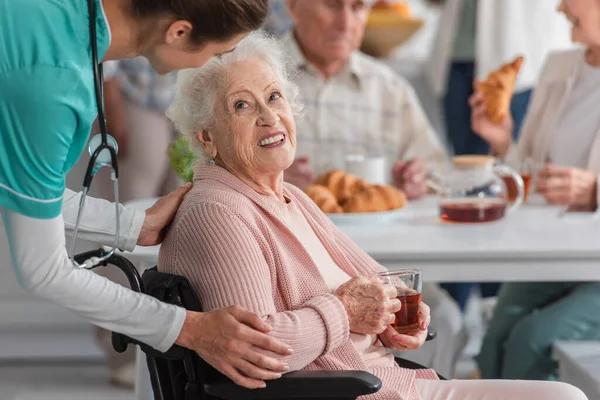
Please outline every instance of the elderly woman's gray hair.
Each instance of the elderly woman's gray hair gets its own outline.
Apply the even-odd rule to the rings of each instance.
[[[300,107],[296,102],[298,91],[297,86],[289,79],[294,71],[292,62],[285,52],[281,43],[275,38],[260,31],[252,34],[240,42],[233,52],[212,59],[202,67],[181,71],[178,76],[177,83],[177,91],[174,101],[167,111],[167,116],[173,123],[175,127],[188,141],[191,147],[198,155],[198,162],[206,163],[210,158],[199,143],[196,137],[196,133],[213,126],[216,107],[220,102],[219,96],[225,83],[225,76],[232,63],[252,58],[258,58],[268,63],[279,80],[282,91],[294,111],[299,111]]]

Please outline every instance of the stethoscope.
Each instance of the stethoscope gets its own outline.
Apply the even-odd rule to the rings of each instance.
[[[118,165],[117,158],[118,144],[112,136],[108,135],[104,110],[103,68],[98,59],[96,28],[96,17],[94,0],[88,0],[88,4],[90,23],[90,33],[95,91],[98,113],[98,121],[100,129],[100,133],[93,136],[88,145],[88,151],[90,155],[90,160],[87,167],[84,179],[82,194],[79,205],[70,252],[70,257],[74,267],[90,269],[108,260],[116,251],[120,234],[120,215],[118,181]],[[115,236],[112,249],[102,257],[93,257],[87,260],[82,264],[78,264],[74,257],[74,250],[82,215],[87,195],[90,189],[93,177],[101,167],[109,167],[111,171],[111,179],[113,183],[116,222]]]

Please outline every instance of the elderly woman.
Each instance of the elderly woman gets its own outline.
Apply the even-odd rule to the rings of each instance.
[[[234,52],[211,61],[203,68],[186,71],[179,76],[178,95],[168,114],[176,126],[197,150],[202,161],[195,166],[194,186],[183,202],[164,240],[159,259],[159,270],[186,276],[190,279],[204,308],[210,309],[233,304],[242,305],[260,314],[273,329],[271,333],[294,349],[290,357],[281,357],[292,370],[366,370],[383,380],[381,391],[364,399],[479,399],[485,393],[498,393],[497,398],[525,399],[537,394],[546,399],[586,399],[578,389],[562,383],[440,382],[433,370],[409,370],[398,367],[388,349],[407,350],[419,348],[425,340],[429,319],[429,308],[423,304],[419,312],[419,330],[399,335],[390,325],[399,306],[394,288],[381,282],[373,276],[384,269],[347,238],[302,191],[283,181],[283,173],[294,161],[296,142],[294,113],[296,89],[291,83],[282,50],[276,40],[255,34],[241,42]]]
[[[594,211],[598,205],[598,174],[600,170],[600,65],[600,0],[563,0],[558,8],[572,23],[572,40],[584,44],[585,48],[557,53],[549,57],[534,95],[519,143],[513,145],[510,132],[512,124],[510,116],[499,126],[494,125],[487,117],[480,93],[476,93],[471,100],[473,111],[473,129],[490,143],[492,150],[510,164],[529,159],[541,165],[546,164],[539,172],[537,178],[537,190],[550,204],[563,205]],[[600,283],[506,283],[501,290],[495,312],[477,359],[483,378],[527,379],[557,379],[557,368],[551,349],[554,342],[560,340],[596,340],[600,338]]]

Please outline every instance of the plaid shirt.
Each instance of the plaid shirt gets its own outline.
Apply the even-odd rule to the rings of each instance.
[[[119,78],[121,82],[121,87],[124,95],[131,101],[142,108],[155,110],[165,112],[173,100],[175,95],[175,86],[177,74],[173,73],[163,76],[157,74],[152,68],[149,62],[143,57],[137,57],[135,58],[117,61],[110,61],[103,63],[104,67],[104,75],[106,80]]]
[[[385,65],[357,51],[353,53],[347,65],[336,75],[325,81],[320,73],[306,61],[292,33],[288,33],[283,39],[285,47],[300,72],[293,78],[300,89],[299,102],[303,105],[304,115],[297,118],[297,157],[309,155],[311,165],[319,175],[333,169],[344,169],[346,155],[384,156],[390,169],[396,161],[420,157],[433,169],[447,163],[447,156],[438,136],[431,126],[421,106],[414,90],[409,83]]]
[[[264,25],[264,29],[271,34],[277,37],[281,37],[290,29],[292,22],[286,8],[285,0],[270,0],[270,12]]]

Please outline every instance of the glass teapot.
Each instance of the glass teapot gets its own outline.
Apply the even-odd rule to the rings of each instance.
[[[520,207],[524,198],[524,183],[522,177],[515,171],[506,165],[497,165],[495,157],[488,156],[468,155],[454,157],[450,169],[441,173],[433,173],[430,177],[428,184],[439,196],[440,218],[445,221],[474,223],[495,221],[501,219],[507,214],[511,213]],[[504,179],[513,179],[516,185],[518,193],[516,199],[511,203],[508,199],[507,187]]]

